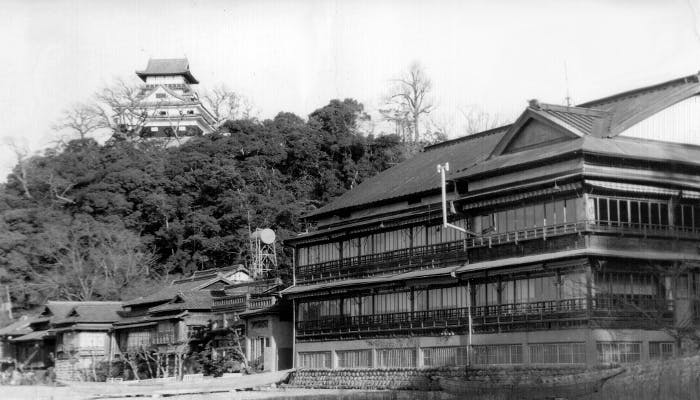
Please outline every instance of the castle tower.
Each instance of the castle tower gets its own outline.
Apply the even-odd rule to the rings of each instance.
[[[202,104],[197,93],[192,86],[199,83],[189,69],[189,61],[185,58],[179,59],[150,59],[145,70],[135,72],[144,83],[138,96],[138,106],[143,118],[140,129],[140,137],[169,138],[184,138],[208,134],[214,131],[217,121],[210,111]]]

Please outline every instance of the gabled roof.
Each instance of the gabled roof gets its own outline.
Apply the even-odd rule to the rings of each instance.
[[[184,76],[187,83],[193,84],[197,84],[199,83],[190,72],[188,58],[177,58],[175,59],[149,59],[146,69],[141,71],[136,71],[137,76],[145,82],[148,76],[173,76],[180,75]]]
[[[191,277],[174,281],[169,285],[148,296],[144,296],[124,302],[124,306],[131,306],[141,304],[164,303],[174,298],[174,296],[182,292],[187,292],[205,289],[215,284],[219,283],[226,288],[233,283],[216,273],[211,275],[207,274],[198,276],[195,275]]]
[[[344,209],[362,208],[370,204],[377,203],[391,199],[397,199],[420,193],[439,189],[440,184],[436,168],[437,164],[449,161],[452,168],[466,168],[484,160],[499,141],[508,126],[453,140],[428,148],[409,159],[370,178],[326,205],[306,215],[310,216],[320,216]]]
[[[697,74],[678,79],[617,94],[571,107],[531,102],[516,123],[489,131],[449,141],[430,147],[406,161],[376,175],[322,207],[309,213],[306,217],[317,218],[397,201],[410,196],[437,191],[440,183],[436,169],[438,163],[450,162],[450,179],[473,175],[490,169],[516,165],[530,160],[579,151],[602,152],[606,154],[647,159],[655,159],[666,154],[684,162],[697,163],[690,158],[698,156],[694,146],[669,144],[665,142],[622,138],[618,135],[637,123],[681,101],[700,94],[700,80]],[[533,151],[526,146],[511,154],[503,153],[513,138],[533,120],[562,131],[561,139],[550,142],[543,139]]]
[[[213,303],[213,297],[210,291],[189,291],[185,292],[181,292],[177,294],[168,302],[149,309],[149,314],[167,311],[182,310],[211,310]]]
[[[695,74],[662,83],[631,90],[581,104],[577,107],[589,108],[604,111],[611,113],[611,124],[609,135],[615,136],[635,124],[664,109],[678,102],[700,93],[700,78]]]
[[[27,316],[22,316],[17,320],[6,326],[0,329],[0,336],[13,336],[24,335],[31,332],[30,324],[33,320]]]
[[[611,138],[600,138],[592,136],[586,136],[572,140],[546,145],[514,153],[507,153],[489,159],[471,168],[455,171],[450,175],[450,179],[467,179],[487,173],[496,174],[509,169],[516,169],[523,165],[531,163],[544,163],[551,159],[577,153],[663,163],[668,164],[676,164],[691,165],[700,167],[700,146],[687,144],[650,140],[631,137],[619,136]]]
[[[117,313],[122,307],[122,302],[87,302],[84,304],[79,304],[73,307],[64,318],[57,318],[51,323],[56,324],[67,324],[90,323],[111,323],[120,319],[120,317]]]

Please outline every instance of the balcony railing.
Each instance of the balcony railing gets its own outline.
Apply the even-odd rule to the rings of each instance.
[[[174,332],[155,332],[151,337],[151,345],[163,345],[172,344],[176,343],[176,336]]]
[[[245,307],[247,299],[247,296],[243,295],[236,295],[234,296],[228,296],[217,299],[214,300],[213,305],[215,307],[221,307],[230,306],[234,307],[238,306],[241,307]]]
[[[550,322],[571,322],[578,321],[584,325],[588,320],[603,319],[612,315],[619,321],[641,320],[646,321],[650,324],[672,320],[672,302],[662,299],[643,296],[633,297],[617,295],[597,296],[589,302],[587,298],[578,298],[497,305],[471,306],[472,325],[475,331],[520,329],[524,326]],[[403,312],[355,316],[330,316],[322,319],[307,321],[299,321],[295,324],[299,338],[349,334],[378,334],[382,333],[453,329],[460,331],[467,329],[469,322],[469,308],[459,308]],[[550,329],[543,325],[540,329]]]
[[[269,307],[276,303],[276,298],[272,296],[267,296],[265,297],[255,298],[251,298],[249,301],[248,310],[254,310],[261,309]]]
[[[611,233],[634,236],[650,236],[683,239],[700,239],[700,229],[695,229],[665,225],[620,223],[594,220],[592,221],[581,221],[536,227],[509,232],[491,234],[454,241],[341,259],[297,267],[297,280],[300,284],[326,280],[363,277],[379,273],[394,272],[429,267],[437,267],[466,260],[468,250],[510,244],[516,244],[520,242],[583,233]]]

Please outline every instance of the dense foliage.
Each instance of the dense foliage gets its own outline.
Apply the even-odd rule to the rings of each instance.
[[[366,178],[402,160],[404,156],[399,138],[392,136],[367,136],[358,132],[358,123],[366,117],[362,105],[351,99],[333,101],[310,114],[308,121],[289,113],[281,113],[271,120],[241,120],[225,122],[218,133],[193,139],[179,146],[167,147],[153,143],[114,139],[102,145],[89,138],[75,139],[60,149],[20,161],[0,191],[0,283],[9,285],[16,306],[31,308],[48,299],[125,299],[146,292],[161,280],[203,269],[247,263],[249,228],[270,227],[283,239],[302,229],[300,216],[341,194]],[[289,253],[278,247],[282,275],[289,272]]]

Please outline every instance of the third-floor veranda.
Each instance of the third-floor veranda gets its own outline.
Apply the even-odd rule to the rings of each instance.
[[[616,196],[585,195],[579,198],[556,200],[498,210],[479,212],[457,223],[480,233],[478,236],[458,236],[453,232],[448,237],[439,225],[410,227],[389,232],[374,233],[364,236],[298,249],[296,281],[300,285],[339,279],[359,278],[380,274],[454,265],[466,262],[476,262],[586,248],[588,236],[648,239],[664,241],[673,240],[690,242],[700,240],[700,207],[689,202],[682,203],[671,199],[627,198]]]

